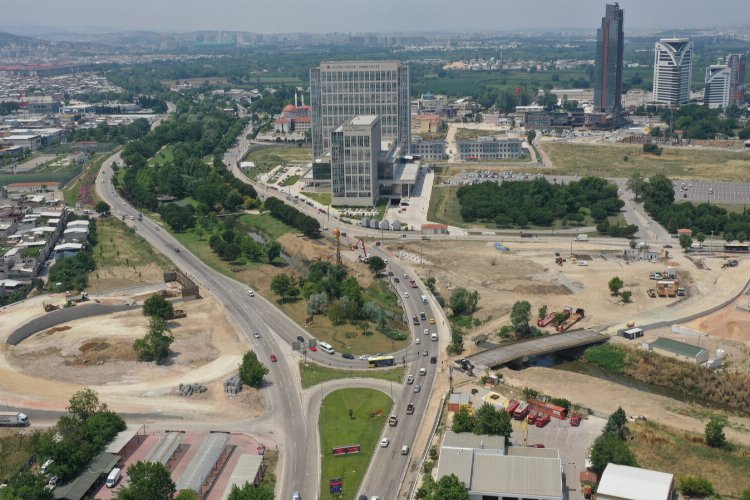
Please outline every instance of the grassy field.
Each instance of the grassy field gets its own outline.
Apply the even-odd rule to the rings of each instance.
[[[562,175],[578,174],[582,175],[593,175],[605,177],[628,177],[635,172],[648,176],[660,173],[672,178],[717,180],[746,182],[750,181],[750,155],[745,153],[683,148],[664,148],[662,155],[658,156],[642,153],[642,146],[630,145],[585,145],[565,143],[543,143],[541,145],[555,165],[554,173]],[[623,160],[627,155],[628,161]]]
[[[457,186],[447,186],[445,187],[436,187],[433,189],[428,210],[428,220],[437,223],[442,223],[450,225],[459,226],[464,224],[460,214],[460,206],[456,195],[458,188]]]
[[[628,424],[633,438],[629,442],[640,467],[672,473],[678,478],[686,475],[701,476],[711,481],[717,492],[728,498],[740,498],[744,490],[750,487],[750,448],[734,445],[732,450],[722,450],[708,447],[704,442],[703,436],[673,429],[648,421]]]
[[[323,401],[319,421],[322,458],[321,485],[321,499],[340,498],[340,495],[330,495],[329,490],[329,480],[335,478],[343,478],[343,497],[352,498],[360,485],[372,456],[379,446],[379,436],[392,408],[392,402],[387,395],[375,390],[358,388],[338,390],[328,395]],[[332,447],[351,445],[361,445],[361,453],[341,456],[332,456]],[[348,417],[351,409],[353,417]],[[397,442],[390,446],[399,446]]]
[[[488,136],[496,135],[501,134],[497,131],[491,130],[474,129],[466,128],[459,128],[456,130],[455,139],[458,140],[467,139],[471,139]]]
[[[356,378],[373,378],[389,380],[399,383],[403,380],[404,368],[399,366],[384,370],[378,369],[374,369],[370,371],[354,370],[343,370],[335,369],[312,363],[307,365],[302,362],[299,364],[302,386],[304,389],[323,382],[337,379]]]
[[[274,146],[259,148],[248,153],[245,160],[255,162],[257,167],[258,163],[269,162],[274,163],[274,166],[289,162],[300,163],[312,160],[312,155],[311,148],[303,145],[302,147],[288,146]]]
[[[174,159],[173,152],[171,146],[167,145],[160,150],[157,154],[148,160],[148,165],[153,166],[158,164],[160,165],[164,165],[173,163]]]
[[[97,231],[98,241],[94,248],[92,253],[98,269],[114,266],[127,266],[135,268],[155,264],[165,270],[170,269],[174,267],[168,259],[161,254],[154,251],[152,246],[146,242],[143,238],[135,233],[122,221],[114,217],[97,219]]]
[[[280,184],[283,186],[291,186],[295,184],[299,181],[300,177],[299,175],[293,175],[288,177]]]
[[[298,235],[299,231],[274,218],[268,214],[246,214],[239,218],[240,222],[265,236],[267,238],[276,239],[285,234],[294,233]]]
[[[332,201],[332,193],[324,193],[304,192],[304,196],[309,198],[325,206],[330,206]]]
[[[31,435],[26,433],[22,434],[16,429],[3,429],[0,433],[0,483],[6,482],[10,477],[16,473],[19,469],[29,458],[31,454]]]

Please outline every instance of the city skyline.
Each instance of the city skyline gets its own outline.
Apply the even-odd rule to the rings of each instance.
[[[449,14],[456,5],[446,0],[415,0],[405,3],[398,0],[382,0],[375,2],[360,0],[331,0],[307,1],[295,0],[261,1],[239,6],[235,0],[171,0],[115,2],[111,0],[75,0],[63,3],[52,0],[39,0],[31,10],[21,3],[0,0],[0,8],[3,12],[0,30],[29,32],[36,28],[41,31],[108,32],[142,30],[163,32],[210,31],[242,31],[262,33],[325,32],[417,32],[435,31],[460,32],[534,30],[569,30],[592,29],[599,24],[604,3],[599,0],[577,0],[573,6],[549,0],[537,0],[524,3],[499,2],[490,0],[474,0],[463,8],[470,15],[456,16]],[[697,0],[671,0],[655,3],[644,0],[622,0],[619,6],[628,12],[628,29],[686,29],[700,27],[750,26],[750,15],[743,0],[722,0],[720,8],[704,9],[704,2]]]

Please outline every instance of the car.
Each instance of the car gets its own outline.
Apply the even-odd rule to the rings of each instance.
[[[429,324],[434,325],[436,323],[434,317],[431,317],[429,320]]]
[[[54,460],[50,459],[49,459],[44,462],[40,468],[40,471],[44,474],[46,474],[48,470],[54,462]]]
[[[571,416],[570,423],[571,426],[577,427],[580,425],[581,419],[580,415],[576,414],[575,414]]]
[[[375,244],[376,248],[377,247],[381,246],[381,242],[379,241],[378,240]]]
[[[276,356],[277,355],[271,354],[270,358],[272,362],[277,362],[278,360]]]
[[[358,359],[362,360],[366,360],[371,357],[369,354],[361,354]]]
[[[423,350],[422,353],[422,355],[426,357],[426,356],[430,355],[429,354],[427,350]]]
[[[426,368],[420,368],[419,372],[420,376],[425,376],[427,372]]]
[[[418,288],[416,281],[412,280],[409,283],[412,288]]]
[[[425,328],[423,331],[424,336],[425,335],[428,335],[429,333],[429,329]]]
[[[401,234],[400,237],[403,238],[407,238],[407,235],[405,234]]]
[[[420,338],[416,338],[415,343],[416,344],[418,345],[421,344],[421,340]]]
[[[437,358],[436,356],[432,356],[430,359],[430,363],[432,364],[436,364],[437,362]]]
[[[668,248],[673,248],[673,246],[669,244],[665,244],[664,243],[663,248],[667,249]]]
[[[248,288],[247,293],[250,297],[254,297],[255,296],[255,292],[251,289],[249,289]]]
[[[400,283],[400,281],[398,277],[394,277],[394,282],[396,283]]]
[[[300,335],[299,334],[296,338],[298,342],[304,343],[305,341],[304,337]]]
[[[394,273],[392,271],[388,271],[388,276],[394,276]]]
[[[47,486],[46,486],[48,490],[51,490],[55,488],[57,484],[59,479],[58,476],[52,476],[49,480]]]
[[[421,385],[418,384],[414,386],[414,393],[419,393],[421,390]]]
[[[408,280],[409,279],[409,275],[405,273],[403,276],[403,278]]]
[[[406,383],[409,385],[413,384],[414,378],[414,376],[410,374],[407,376]]]
[[[135,216],[131,215],[130,218],[131,220],[135,220],[136,219]]]
[[[401,451],[401,455],[408,455],[410,449],[408,445],[403,445]]]
[[[177,253],[181,252],[180,251],[180,249],[176,247],[175,246],[174,251]]]
[[[253,337],[256,338],[260,338],[260,333],[256,331],[254,332],[253,333]]]
[[[302,500],[301,497],[300,493],[297,491],[296,491],[293,493],[292,500]]]
[[[342,358],[351,360],[355,359],[353,355],[349,353],[342,353]]]
[[[404,298],[409,298],[409,296],[408,292],[404,292],[403,294]]]
[[[530,447],[537,448],[545,448],[545,445],[540,443],[536,444],[530,445]]]
[[[385,437],[383,438],[382,438],[380,442],[380,447],[382,448],[387,448],[390,442],[389,438]]]
[[[317,352],[317,347],[315,346],[310,346],[309,349],[310,351]]]

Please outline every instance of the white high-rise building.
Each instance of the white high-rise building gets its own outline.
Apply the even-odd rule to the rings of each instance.
[[[726,109],[730,102],[731,67],[724,65],[717,65],[710,65],[706,70],[705,78],[704,105],[710,108],[721,108]]]
[[[693,44],[688,38],[672,38],[670,39],[662,39],[655,44],[654,74],[653,81],[653,102],[670,105],[680,105],[688,103],[690,98]]]
[[[321,62],[320,66],[310,70],[310,87],[312,111],[312,129],[313,157],[318,158],[331,147],[331,133],[344,123],[356,116],[365,115],[377,115],[381,117],[382,140],[399,147],[403,153],[408,154],[411,140],[410,125],[410,82],[408,65],[395,61],[333,61]]]
[[[332,205],[361,206],[374,206],[378,197],[378,163],[381,145],[381,118],[376,115],[355,116],[330,133],[331,153],[331,173]]]

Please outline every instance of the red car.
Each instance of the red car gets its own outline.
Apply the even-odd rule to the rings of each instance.
[[[315,346],[311,346],[310,345],[309,350],[315,352],[317,351],[317,347]]]
[[[410,284],[412,288],[418,288],[418,286],[416,282],[417,281],[412,280],[411,282],[410,280]]]
[[[276,356],[277,355],[272,354],[270,357],[271,361],[273,362],[277,362],[278,360]]]
[[[570,424],[571,426],[575,426],[576,427],[580,425],[581,419],[580,415],[576,414],[575,414],[571,417]]]

